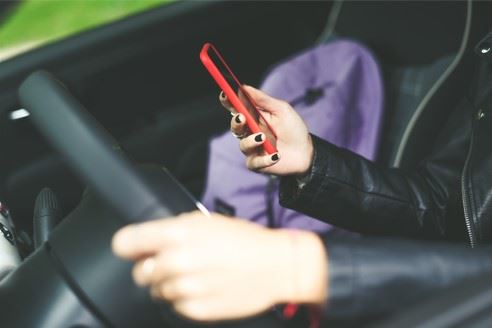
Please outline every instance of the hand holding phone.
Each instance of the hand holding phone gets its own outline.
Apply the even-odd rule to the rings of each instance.
[[[200,53],[200,58],[205,67],[210,74],[222,90],[230,103],[238,113],[241,113],[246,119],[246,123],[251,133],[257,133],[262,132],[266,135],[266,140],[263,144],[263,148],[269,155],[277,152],[276,145],[276,135],[266,119],[263,116],[260,110],[246,90],[226,63],[220,54],[212,44],[206,43],[203,47]]]

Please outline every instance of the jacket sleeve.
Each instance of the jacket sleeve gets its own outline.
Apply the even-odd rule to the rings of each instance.
[[[419,303],[433,295],[437,292],[445,289],[465,278],[473,277],[485,273],[492,272],[492,246],[488,246],[472,249],[465,245],[431,242],[396,240],[382,238],[376,239],[361,238],[353,240],[333,239],[325,241],[327,249],[329,268],[328,301],[323,310],[325,320],[357,320],[380,317]]]
[[[432,154],[414,171],[382,167],[360,156],[313,136],[314,152],[313,162],[308,181],[300,188],[296,177],[282,177],[280,183],[280,204],[342,228],[361,233],[438,239],[446,235],[448,231],[465,231],[463,220],[463,211],[460,199],[460,174],[466,158],[471,132],[473,106],[466,97],[454,111],[435,144]],[[458,229],[452,226],[459,225]]]

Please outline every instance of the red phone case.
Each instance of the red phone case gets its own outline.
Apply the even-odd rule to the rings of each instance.
[[[233,107],[235,108],[237,112],[243,114],[246,119],[246,124],[252,133],[256,133],[263,132],[258,125],[238,96],[209,56],[208,52],[211,48],[223,63],[229,73],[238,85],[242,85],[236,77],[215,47],[210,43],[206,43],[203,47],[200,53],[200,59],[205,67],[224,93]],[[268,139],[263,144],[264,150],[269,154],[277,153],[277,150]],[[255,110],[257,110],[260,117],[262,117],[266,124],[268,124],[259,111],[250,96],[243,90],[241,90],[254,106]],[[268,127],[275,138],[275,133],[272,128],[269,125]]]

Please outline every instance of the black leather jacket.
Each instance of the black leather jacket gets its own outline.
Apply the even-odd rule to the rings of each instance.
[[[359,316],[388,312],[415,301],[464,277],[492,270],[492,253],[486,244],[492,244],[492,50],[482,49],[484,44],[492,44],[492,33],[478,45],[477,53],[481,58],[476,81],[471,91],[457,106],[447,121],[431,155],[413,171],[381,167],[350,152],[313,137],[315,153],[309,181],[300,189],[296,180],[292,176],[281,179],[280,196],[281,204],[346,229],[366,234],[429,240],[435,241],[369,240],[363,238],[353,241],[326,239],[330,273],[329,302],[326,313],[333,316],[342,315]]]

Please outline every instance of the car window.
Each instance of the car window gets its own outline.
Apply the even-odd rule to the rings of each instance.
[[[173,0],[28,0],[8,1],[4,2],[0,0],[0,62],[41,45],[61,39],[78,33],[125,17],[172,1]]]

